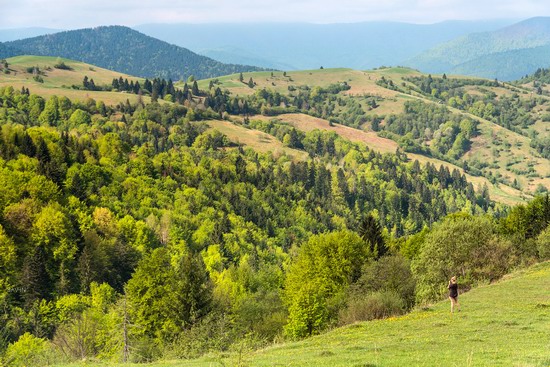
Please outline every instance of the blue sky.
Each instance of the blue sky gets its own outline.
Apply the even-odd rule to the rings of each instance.
[[[416,23],[432,23],[447,20],[471,20],[505,18],[521,19],[536,16],[550,16],[550,5],[548,0],[279,0],[275,1],[255,0],[95,0],[91,1],[75,0],[0,0],[0,28],[13,28],[38,26],[64,29],[116,24],[132,26],[147,23],[176,23],[180,22],[195,23],[236,22],[295,22],[328,23],[382,20],[411,22]]]

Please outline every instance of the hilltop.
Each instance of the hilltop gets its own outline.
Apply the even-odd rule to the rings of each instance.
[[[76,89],[72,86],[82,86],[84,76],[86,76],[98,85],[110,85],[113,79],[121,77],[130,81],[139,81],[143,83],[143,79],[106,69],[93,65],[78,61],[62,58],[43,56],[30,56],[26,55],[6,59],[9,65],[9,73],[1,73],[0,78],[0,86],[11,86],[18,90],[23,87],[28,88],[31,92],[48,98],[54,95],[62,96],[83,101],[89,98],[100,100],[109,105],[124,102],[128,99],[134,104],[139,96],[115,91],[95,91]],[[54,66],[62,61],[68,68],[64,69],[59,69]],[[35,78],[32,68],[38,67],[40,79]],[[143,96],[146,101],[150,98]]]
[[[3,56],[3,57],[14,56],[24,54],[30,55],[62,57],[81,61],[119,72],[144,77],[160,77],[173,80],[186,79],[192,74],[197,78],[205,78],[238,72],[260,70],[256,67],[231,64],[224,64],[204,56],[197,55],[189,50],[145,35],[127,27],[117,26],[109,26],[67,31],[4,43],[9,47],[15,49],[17,53]]]

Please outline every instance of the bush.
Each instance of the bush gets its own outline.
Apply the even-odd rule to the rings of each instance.
[[[545,230],[540,233],[536,240],[537,247],[539,256],[541,260],[550,260],[550,224]]]
[[[365,321],[384,318],[404,313],[405,309],[405,304],[402,298],[394,291],[377,291],[363,297],[358,296],[354,297],[348,301],[347,307],[341,310],[339,314],[338,321],[340,325],[345,325],[360,321]]]
[[[58,61],[54,66],[54,68],[64,70],[73,70],[73,68],[65,64],[63,61]]]
[[[163,358],[168,359],[196,358],[211,351],[227,351],[230,345],[238,339],[231,324],[231,321],[225,314],[211,313],[191,328],[180,333],[174,342],[165,348]]]
[[[400,255],[382,257],[379,261],[372,261],[368,263],[363,267],[361,277],[350,289],[351,298],[356,298],[360,295],[368,294],[376,292],[385,292],[387,291],[395,293],[403,303],[407,309],[412,308],[415,298],[415,287],[416,283],[411,271],[409,261]]]
[[[10,344],[7,349],[4,360],[7,366],[33,366],[31,365],[41,366],[46,365],[53,361],[53,351],[46,339],[38,338],[27,332],[26,334],[21,335],[17,342]]]

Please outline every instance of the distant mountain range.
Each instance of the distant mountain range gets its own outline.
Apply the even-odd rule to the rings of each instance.
[[[460,74],[507,80],[517,79],[527,74],[534,72],[537,68],[550,66],[550,17],[536,17],[494,31],[469,34],[432,48],[409,60],[405,64],[419,69],[426,72]]]
[[[145,35],[127,27],[117,26],[91,28],[68,31],[8,42],[0,45],[0,58],[25,54],[41,56],[56,56],[78,60],[105,68],[137,76],[170,78],[174,80],[185,79],[191,75],[197,78],[206,78],[247,71],[257,71],[262,69],[258,67],[232,64],[225,64],[195,53],[189,50]]]
[[[516,23],[510,20],[474,21],[449,21],[428,25],[387,22],[373,22],[342,24],[269,23],[265,24],[153,24],[136,26],[137,31],[126,27],[114,26],[68,31],[8,42],[0,43],[0,57],[28,54],[63,57],[80,60],[106,68],[142,77],[186,78],[190,75],[200,78],[213,77],[237,72],[258,70],[262,68],[286,70],[346,67],[357,69],[368,69],[381,66],[399,65],[412,67],[424,72],[471,75],[508,81],[520,78],[540,68],[550,67],[550,17],[536,17]],[[0,40],[11,39],[42,32],[48,33],[55,30],[39,28],[0,30]]]
[[[388,65],[398,65],[426,50],[439,44],[473,32],[493,31],[514,22],[509,20],[494,20],[492,21],[449,21],[428,25],[390,22],[372,22],[341,24],[272,23],[264,24],[150,24],[133,27],[137,30],[153,37],[181,46],[223,62],[254,65],[285,70],[316,69],[320,67],[346,67],[358,69],[365,69]]]

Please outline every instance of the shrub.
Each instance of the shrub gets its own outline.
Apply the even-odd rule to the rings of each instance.
[[[338,319],[339,324],[342,325],[349,324],[360,321],[365,321],[384,318],[401,314],[405,311],[405,304],[402,298],[394,291],[387,290],[389,291],[380,291],[374,292],[366,296],[356,296],[350,299],[346,307],[340,311]]]
[[[27,332],[19,337],[18,341],[13,343],[8,346],[4,359],[7,366],[28,366],[33,365],[42,366],[48,364],[52,359],[52,350],[46,339],[38,338]]]
[[[54,68],[64,70],[73,70],[73,68],[68,65],[65,64],[62,60],[58,58],[56,64],[54,64]]]
[[[406,308],[411,308],[414,304],[416,283],[411,271],[409,261],[400,255],[382,257],[379,261],[372,261],[368,263],[363,267],[361,277],[350,289],[351,298],[356,298],[361,295],[377,292],[392,292],[398,296]]]
[[[550,224],[545,230],[540,233],[536,240],[539,256],[541,260],[550,260]]]
[[[172,344],[166,347],[164,351],[163,358],[167,359],[196,358],[211,351],[227,351],[231,344],[237,340],[237,336],[234,329],[231,326],[231,321],[227,315],[219,313],[211,313],[191,328],[180,333]]]

